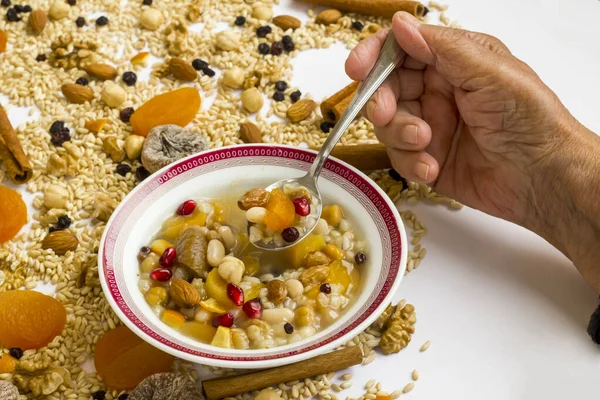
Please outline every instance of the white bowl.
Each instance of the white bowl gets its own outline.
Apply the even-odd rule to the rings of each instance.
[[[376,184],[361,172],[345,163],[335,159],[327,160],[318,184],[325,203],[334,202],[342,206],[354,228],[367,242],[368,263],[361,270],[361,286],[358,297],[335,323],[311,337],[297,343],[261,350],[225,349],[201,343],[183,335],[161,322],[148,305],[138,287],[138,268],[137,253],[153,236],[181,202],[190,198],[232,198],[253,187],[263,187],[278,180],[301,176],[308,170],[315,156],[314,152],[298,148],[276,145],[243,145],[212,150],[183,159],[160,170],[138,185],[116,209],[106,227],[99,249],[99,275],[105,295],[116,314],[131,330],[152,345],[175,356],[197,363],[230,368],[263,368],[287,364],[319,355],[346,342],[368,327],[387,306],[404,275],[407,259],[406,233],[396,207]]]

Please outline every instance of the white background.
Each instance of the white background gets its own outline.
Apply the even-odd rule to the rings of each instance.
[[[600,368],[600,347],[593,344],[585,332],[589,316],[598,304],[597,295],[587,287],[570,262],[541,239],[523,229],[468,209],[453,213],[442,207],[419,205],[414,209],[430,230],[422,242],[429,252],[420,267],[405,278],[395,299],[406,298],[416,306],[418,321],[412,343],[400,353],[392,356],[379,355],[372,365],[352,368],[354,386],[340,395],[359,396],[364,382],[373,378],[381,382],[385,391],[400,389],[409,382],[411,370],[417,369],[421,376],[413,392],[404,396],[416,399],[598,399]],[[598,94],[600,86],[600,0],[545,1],[539,0],[452,0],[447,14],[468,29],[493,34],[503,40],[514,54],[531,65],[577,118],[596,133],[600,132],[600,112]],[[325,50],[303,52],[294,62],[295,74],[293,83],[319,100],[349,82],[342,69],[347,52],[342,45]],[[306,6],[283,0],[276,13],[292,13],[305,19]],[[9,114],[15,126],[24,120],[24,114],[12,109]],[[428,352],[420,353],[418,347],[427,340],[432,340]]]

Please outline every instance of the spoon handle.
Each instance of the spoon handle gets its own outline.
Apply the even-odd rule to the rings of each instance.
[[[322,146],[320,151],[312,165],[308,175],[316,181],[328,157],[333,149],[352,122],[374,93],[397,66],[402,64],[406,56],[406,54],[397,43],[392,32],[390,31],[383,45],[377,61],[366,79],[359,85],[355,96],[335,126]]]

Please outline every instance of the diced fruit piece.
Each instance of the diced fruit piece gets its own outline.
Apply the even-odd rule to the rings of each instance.
[[[179,331],[183,334],[191,337],[203,343],[207,343],[207,344],[211,342],[217,330],[217,329],[210,324],[196,321],[187,322],[181,327]]]
[[[255,283],[257,284],[253,284],[249,290],[244,291],[244,302],[246,302],[252,299],[257,298],[260,296],[261,289],[267,286],[261,283]]]
[[[200,227],[192,226],[185,229],[178,238],[176,242],[177,261],[190,269],[196,277],[200,277],[204,276],[209,267],[206,258],[208,244],[204,233]]]
[[[94,356],[94,362],[97,373],[101,376],[104,383],[113,390],[129,390],[134,388],[145,378],[156,373],[169,371],[173,363],[174,357],[161,351],[149,344],[125,327],[119,327],[108,332],[99,340],[96,346]]]
[[[376,400],[392,400],[392,397],[388,395],[377,395],[375,399]]]
[[[316,318],[314,308],[308,305],[303,306],[299,307],[295,310],[295,320],[297,325],[302,326],[307,326],[315,324]]]
[[[173,247],[173,244],[165,240],[162,239],[158,239],[153,241],[150,247],[151,251],[159,255],[159,256],[163,254],[167,248],[172,247]]]
[[[229,299],[237,306],[242,306],[244,302],[244,293],[243,289],[236,285],[231,283],[230,282],[227,286],[227,294]]]
[[[256,275],[258,272],[260,268],[260,263],[258,258],[253,256],[246,256],[242,258],[242,260],[245,266],[245,275],[252,276]]]
[[[215,313],[221,314],[226,312],[226,309],[225,309],[219,305],[217,301],[213,298],[209,298],[209,299],[200,302],[200,306],[207,311]]]
[[[150,273],[150,278],[153,280],[160,282],[165,282],[171,279],[172,277],[172,272],[170,269],[166,268],[157,268]]]
[[[338,205],[332,205],[323,207],[321,218],[327,221],[328,224],[334,227],[337,227],[341,221],[343,217],[342,208]]]
[[[159,305],[165,305],[169,298],[167,288],[156,286],[149,289],[145,296],[148,303],[153,307]]]
[[[293,268],[299,268],[304,266],[304,260],[308,254],[316,251],[320,251],[324,247],[326,243],[324,237],[321,235],[314,234],[310,234],[300,242],[288,249],[284,250],[285,254]]]
[[[359,287],[360,281],[360,272],[359,268],[353,268],[351,272],[350,273],[351,285],[347,291],[346,290],[346,294],[348,294],[355,290]]]
[[[212,345],[224,348],[232,348],[231,339],[231,329],[223,326],[219,326],[215,335],[210,345]]]
[[[259,299],[257,297],[246,302],[242,307],[242,309],[248,318],[260,318],[262,314],[262,305]]]
[[[344,258],[344,252],[336,246],[335,245],[331,243],[324,246],[321,251],[323,253],[332,260],[340,260]]]
[[[282,237],[286,242],[291,243],[295,242],[299,237],[300,235],[298,230],[294,227],[289,227],[282,230]]]
[[[180,215],[185,216],[189,215],[195,210],[196,206],[196,202],[192,200],[187,200],[181,204],[177,210],[177,214]]]
[[[223,224],[227,221],[228,213],[228,208],[224,203],[220,202],[217,202],[213,203],[213,221],[219,223]]]
[[[216,300],[218,303],[227,308],[230,308],[235,306],[227,296],[227,286],[228,282],[226,281],[220,276],[217,268],[214,268],[208,273],[204,287],[208,296]]]
[[[320,292],[320,287],[319,285],[315,285],[307,292],[305,294],[306,297],[311,300],[316,301],[318,296]]]
[[[339,285],[343,288],[341,293],[345,294],[349,286],[353,281],[351,275],[351,271],[345,266],[341,260],[336,260],[330,264],[328,282],[331,284]],[[356,270],[356,268],[352,268],[352,270]]]
[[[152,128],[162,125],[174,124],[184,128],[188,123],[192,121],[200,108],[201,100],[198,90],[191,87],[186,87],[158,95],[149,100],[136,110],[131,117],[130,122],[133,129],[134,133],[145,137]]]
[[[191,226],[205,226],[206,222],[206,214],[197,210],[195,210],[191,215],[187,216],[174,216],[168,219],[164,222],[159,235],[164,238],[170,240],[175,240],[178,238],[182,231]]]
[[[159,263],[164,267],[171,267],[174,265],[176,258],[176,251],[174,247],[169,247],[164,250],[164,251],[159,259]]]
[[[293,200],[292,200],[294,204],[295,209],[295,213],[300,216],[306,216],[310,214],[311,210],[309,202],[304,198],[300,197]]]
[[[66,323],[66,312],[63,305],[56,299],[38,292],[29,290],[12,290],[0,293],[0,346],[8,348],[18,347],[24,350],[33,349],[38,349],[45,346],[61,333]]]
[[[13,238],[27,222],[27,207],[21,196],[21,194],[5,186],[0,186],[0,243],[3,243]]]
[[[229,328],[233,326],[234,320],[234,315],[230,313],[226,313],[215,318],[212,323],[215,328],[222,326]]]
[[[185,324],[186,320],[184,315],[176,311],[172,310],[165,310],[161,316],[161,320],[172,328],[177,329],[181,328]]]
[[[0,358],[0,374],[10,373],[8,374],[10,374],[14,372],[18,361],[17,359],[8,354],[3,354]]]
[[[267,206],[267,211],[264,222],[268,228],[274,231],[280,231],[287,227],[291,226],[295,217],[295,210],[294,205],[291,200],[287,197],[281,189],[277,188],[271,191],[269,200]]]
[[[149,52],[141,52],[137,54],[129,61],[133,64],[131,65],[137,65],[144,64],[148,58],[150,54]]]

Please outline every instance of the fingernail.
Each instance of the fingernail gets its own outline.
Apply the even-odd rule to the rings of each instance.
[[[412,15],[406,12],[399,12],[399,18],[403,20],[405,22],[415,27],[418,27],[421,23],[421,21],[416,18]]]
[[[415,166],[414,171],[416,176],[424,181],[428,181],[429,164],[428,166],[427,164],[422,162],[418,162]]]
[[[414,145],[418,143],[418,126],[414,125],[408,125],[406,126],[405,126],[401,134],[401,140],[405,143]]]

